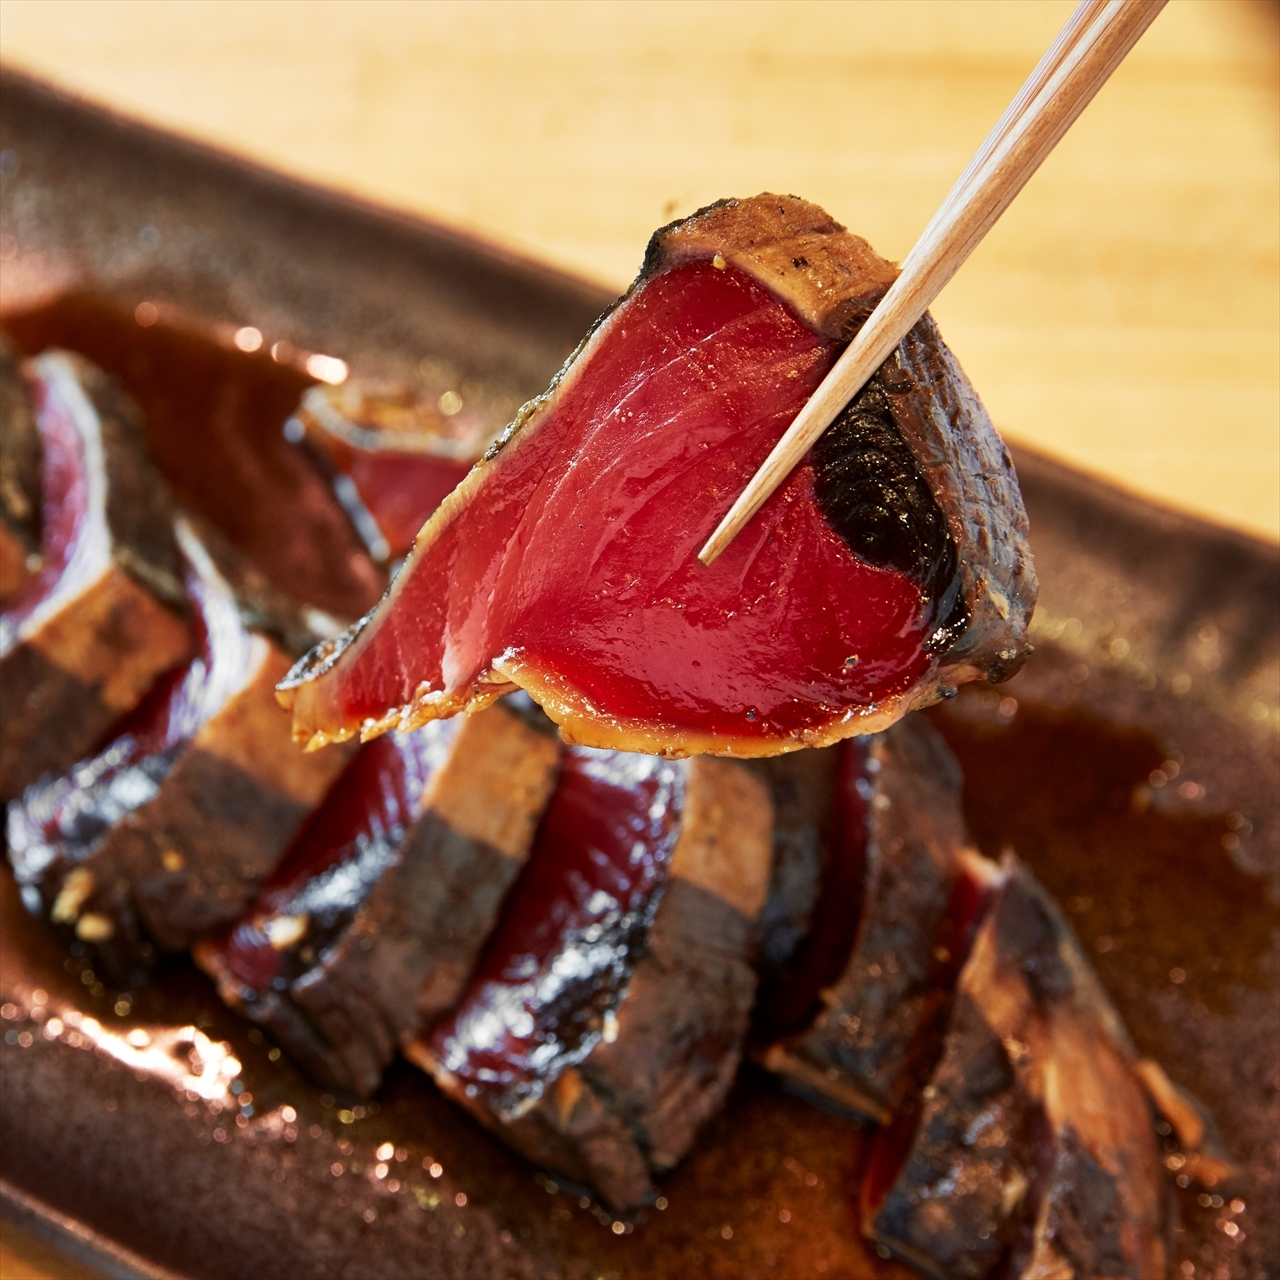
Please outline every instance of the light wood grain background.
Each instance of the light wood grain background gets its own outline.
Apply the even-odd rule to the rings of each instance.
[[[920,0],[727,3],[434,3],[310,0],[0,0],[0,58],[115,107],[329,186],[462,227],[620,290],[631,279],[652,228],[720,196],[778,189],[813,198],[888,255],[900,259],[1071,8],[1059,0]],[[1280,107],[1275,0],[1175,0],[933,309],[944,331],[1007,435],[1147,495],[1272,539],[1280,532]],[[49,1263],[0,1247],[0,1277],[50,1276]]]
[[[782,189],[811,197],[895,259],[903,256],[956,175],[1071,8],[1058,0],[895,0],[888,3],[380,3],[100,0],[2,0],[0,56],[120,108],[311,179],[470,229],[619,289],[630,280],[652,228],[722,195]],[[1271,538],[1280,533],[1280,165],[1277,160],[1277,13],[1273,0],[1175,0],[935,307],[943,330],[1007,434],[1131,488]]]

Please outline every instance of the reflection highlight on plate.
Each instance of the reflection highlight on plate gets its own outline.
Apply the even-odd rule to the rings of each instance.
[[[243,1067],[227,1042],[212,1040],[195,1026],[135,1026],[124,1032],[111,1031],[98,1020],[69,1007],[53,1013],[48,1007],[43,991],[33,992],[29,1010],[7,1003],[0,1012],[8,1022],[27,1018],[40,1026],[39,1036],[46,1040],[60,1040],[73,1048],[92,1049],[108,1056],[130,1070],[162,1081],[192,1100],[197,1098],[229,1109],[241,1105],[233,1086]]]

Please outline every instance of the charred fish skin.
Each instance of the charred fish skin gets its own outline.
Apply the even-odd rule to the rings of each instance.
[[[960,807],[960,771],[942,740],[923,717],[912,715],[870,740],[862,775],[843,779],[865,801],[853,818],[866,824],[864,883],[850,886],[847,931],[853,942],[841,971],[821,991],[821,1006],[812,1020],[766,1048],[762,1062],[796,1090],[857,1118],[884,1123],[896,1113],[915,1080],[921,1057],[927,1062],[945,1027],[952,953],[963,950],[966,923],[978,906],[962,906],[969,878],[982,875],[982,860],[968,851],[968,838]]]
[[[367,746],[338,781],[285,857],[260,899],[227,935],[199,946],[196,959],[218,983],[225,1000],[268,1029],[325,1084],[371,1095],[400,1044],[418,1035],[455,1004],[497,917],[504,895],[530,851],[535,827],[555,781],[559,749],[554,737],[501,705],[458,722],[439,722]],[[342,845],[331,862],[308,866],[316,848],[337,839]],[[354,807],[362,816],[348,833],[342,812]]]
[[[321,797],[344,755],[322,763],[299,756],[282,731],[271,697],[274,683],[291,658],[267,637],[244,626],[245,608],[209,552],[210,544],[231,555],[210,533],[184,517],[176,524],[202,649],[194,661],[163,676],[135,711],[117,722],[104,749],[65,772],[32,784],[8,810],[9,855],[28,906],[73,929],[81,940],[95,944],[118,981],[130,983],[143,979],[155,948],[184,949],[204,933],[235,916],[276,859],[292,831]],[[291,631],[297,626],[283,619],[276,630]]]
[[[944,651],[965,632],[969,619],[959,574],[956,546],[943,515],[894,419],[879,374],[849,403],[814,446],[815,498],[826,519],[863,561],[900,570],[919,584],[925,598],[933,603],[933,631],[924,643],[928,648]]]
[[[486,1068],[459,1052],[463,1039],[475,1036],[475,1013],[465,1004],[431,1041],[411,1053],[453,1097],[523,1154],[571,1179],[592,1186],[618,1210],[634,1209],[652,1198],[651,1174],[671,1167],[686,1153],[702,1123],[719,1108],[736,1072],[756,985],[749,961],[754,921],[766,896],[770,854],[770,805],[764,786],[736,765],[704,760],[668,766],[634,757],[601,765],[670,773],[671,781],[658,780],[660,792],[682,783],[666,802],[679,804],[679,832],[667,857],[660,848],[675,832],[650,831],[665,872],[634,904],[641,917],[617,938],[622,948],[605,983],[581,990],[546,1030],[550,1049],[563,1021],[570,1032],[551,1070],[526,1081],[520,1072],[505,1088],[485,1089]]]
[[[864,1229],[874,1240],[928,1273],[944,1277],[988,1275],[1005,1258],[1013,1276],[1105,1275],[1137,1280],[1166,1274],[1165,1189],[1148,1103],[1136,1075],[1133,1047],[1064,917],[1025,869],[1009,854],[1002,865],[1003,882],[960,976],[951,1025],[941,1060],[922,1097],[918,1120],[908,1110],[881,1135],[863,1195]]]
[[[1028,652],[1026,632],[1036,590],[1016,476],[987,415],[928,316],[915,327],[812,458],[801,465],[722,565],[695,566],[695,553],[710,526],[802,404],[896,275],[893,267],[815,207],[791,197],[764,196],[718,204],[656,234],[637,283],[599,323],[540,400],[533,401],[426,525],[384,602],[356,628],[302,661],[280,686],[299,740],[313,747],[358,733],[368,736],[484,704],[517,685],[530,691],[572,742],[658,754],[770,755],[884,729],[907,711],[948,695],[960,681],[1011,675]],[[779,599],[805,606],[779,614]]]
[[[19,360],[7,336],[0,334],[0,602],[14,594],[30,577],[37,566],[42,522],[41,445],[34,407],[22,376]]]
[[[866,1228],[875,1241],[923,1273],[943,1280],[987,1276],[1009,1252],[1018,1236],[1016,1213],[1030,1188],[1025,1153],[1034,1144],[1035,1112],[1018,1088],[1016,1075],[1000,1042],[964,990],[956,998],[946,1053],[931,1082],[932,1093],[923,1104],[909,1157]],[[874,1164],[862,1194],[874,1198],[878,1171]],[[893,1125],[885,1133],[898,1136]]]
[[[188,657],[191,646],[168,493],[147,456],[135,410],[109,378],[81,357],[51,350],[22,366],[35,396],[43,457],[43,525],[40,569],[7,604],[0,621],[0,698],[7,711],[0,726],[0,799],[12,799],[44,773],[62,769],[84,756],[120,716],[136,706],[156,678]]]
[[[773,853],[769,889],[756,923],[755,966],[765,982],[781,976],[811,933],[831,855],[830,834],[841,747],[837,745],[747,762],[745,766],[768,787],[773,811]]]
[[[244,916],[223,934],[200,941],[193,953],[196,964],[213,978],[226,1004],[266,1029],[311,1076],[328,1087],[351,1089],[364,1077],[380,1078],[381,1065],[395,1047],[380,1018],[363,1027],[350,1045],[332,1045],[291,996],[290,985],[314,966],[329,944],[347,929],[371,890],[397,856],[427,783],[448,749],[455,725],[441,724],[407,735],[389,735],[357,753],[301,828]]]
[[[748,773],[728,762],[697,760],[690,763],[680,838],[673,853],[668,880],[640,958],[633,968],[627,992],[615,1014],[617,1033],[603,1039],[579,1070],[626,1121],[655,1172],[671,1169],[690,1148],[701,1124],[719,1109],[736,1075],[756,990],[756,977],[750,961],[753,930],[766,897],[771,858],[771,806],[767,793]]]

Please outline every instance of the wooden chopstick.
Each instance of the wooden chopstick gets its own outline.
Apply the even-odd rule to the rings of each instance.
[[[780,485],[824,431],[885,360],[975,248],[1162,9],[1167,0],[1083,0],[961,176],[902,265],[900,275],[729,510],[698,555],[703,565],[710,565]]]
[[[1081,0],[1055,39],[957,180],[917,243],[926,241],[934,229],[967,195],[975,175],[1020,118],[1024,115],[1068,54],[1106,7],[1108,0]]]

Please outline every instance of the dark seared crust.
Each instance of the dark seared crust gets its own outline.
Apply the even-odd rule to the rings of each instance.
[[[256,991],[244,986],[226,963],[220,943],[215,938],[197,941],[191,952],[196,963],[216,984],[220,997],[233,1010],[266,1029],[291,1058],[318,1083],[335,1089],[352,1090],[353,1066],[374,1072],[380,1078],[381,1067],[394,1051],[394,1044],[387,1041],[387,1027],[381,1020],[360,1027],[360,1038],[346,1053],[340,1052],[330,1043],[288,991]]]
[[[950,647],[938,674],[944,688],[974,678],[1005,679],[1014,672],[1030,650],[1025,637],[1038,588],[1027,543],[1027,521],[1011,459],[971,385],[926,313],[881,368],[878,376],[895,423],[944,515],[959,557],[967,628]],[[796,197],[765,194],[743,200],[724,200],[657,232],[650,243],[639,283],[680,261],[717,255],[750,275],[790,307],[814,330],[844,342],[851,338],[897,276],[896,268],[814,205]],[[937,696],[931,687],[912,699],[911,705],[921,705]]]
[[[29,553],[38,550],[42,520],[41,458],[42,449],[31,399],[23,381],[18,358],[8,338],[0,334],[0,520]]]
[[[186,600],[179,576],[172,507],[165,484],[147,457],[135,409],[106,375],[81,357],[53,350],[23,365],[25,377],[63,399],[83,438],[93,435],[99,440],[105,503],[101,572],[78,584],[76,591],[56,585],[50,598],[57,605],[18,625],[4,643],[7,651],[0,660],[0,694],[6,713],[0,720],[0,799],[11,799],[47,771],[66,767],[89,752],[114,720],[137,704],[157,675],[186,658],[191,640],[184,620]],[[98,450],[85,448],[90,466]]]
[[[199,749],[187,750],[149,806],[124,820],[103,847],[103,855],[117,860],[132,887],[139,913],[149,933],[166,949],[188,949],[197,938],[239,917],[311,806],[240,767]],[[176,871],[165,865],[165,854],[177,852],[183,864]]]
[[[1064,913],[1024,865],[1007,853],[1002,864],[1003,890],[989,915],[994,947],[993,967],[1017,969],[1040,1008],[1051,1011],[1068,1006],[1093,1026],[1098,1042],[1110,1045],[1126,1062],[1136,1062],[1136,1051],[1125,1026],[1106,993]],[[975,965],[969,976],[977,983],[983,980]]]
[[[18,880],[37,887],[46,912],[58,923],[71,925],[96,946],[115,980],[126,986],[142,979],[150,968],[151,938],[168,950],[187,949],[203,934],[230,922],[241,914],[309,807],[304,801],[206,751],[178,747],[128,770],[133,786],[141,785],[144,773],[156,793],[150,801],[107,827],[85,822],[80,847],[64,843],[53,861],[41,868],[13,855]],[[74,893],[74,905],[60,910],[64,892]],[[38,806],[40,798],[28,792],[23,803]],[[84,929],[85,918],[100,923],[91,931]]]
[[[690,762],[680,838],[672,857],[670,878],[612,1027],[578,1069],[583,1080],[621,1122],[649,1168],[659,1172],[674,1166],[689,1149],[701,1124],[719,1109],[736,1073],[757,982],[749,961],[754,922],[765,900],[771,855],[771,807],[766,789],[739,765],[698,758]],[[636,1187],[628,1200],[604,1189],[625,1184],[634,1159],[616,1143],[607,1148],[611,1163],[601,1168],[599,1152],[592,1152],[593,1181],[618,1209],[634,1208],[642,1202]]]
[[[875,307],[898,275],[895,266],[878,255],[865,240],[851,234],[819,207],[797,197],[764,193],[748,199],[724,199],[656,231],[650,240],[638,284],[650,276],[684,261],[721,256],[726,262],[745,271],[794,310],[814,330],[839,341],[848,341]]]
[[[1050,1275],[1129,1277],[1136,1280],[1164,1274],[1164,1244],[1159,1242],[1159,1254],[1134,1257],[1131,1223],[1126,1212],[1125,1196],[1114,1171],[1102,1165],[1069,1121],[1060,1133],[1049,1139],[1049,1156],[1030,1199],[1036,1211],[1028,1233],[1025,1229],[1013,1256],[1012,1273],[1020,1278]]]
[[[113,826],[94,853],[82,863],[57,867],[42,892],[51,907],[69,872],[77,867],[93,875],[96,887],[80,906],[79,917],[91,914],[112,921],[112,933],[99,948],[117,980],[127,984],[147,968],[141,946],[148,934],[167,949],[184,949],[203,933],[235,919],[275,861],[285,840],[307,811],[301,803],[268,788],[233,765],[194,750],[175,764],[153,802]]]
[[[857,1116],[882,1122],[889,1119],[914,1081],[911,1068],[913,1056],[927,1051],[930,1026],[936,1026],[935,1047],[946,1015],[946,992],[935,984],[939,936],[966,845],[966,832],[960,808],[960,773],[943,740],[921,716],[910,716],[871,741],[866,771],[872,794],[868,806],[867,882],[856,942],[843,973],[823,994],[823,1008],[811,1026],[768,1049],[763,1061],[800,1091]]]
[[[267,1030],[274,1039],[304,1071],[320,1084],[335,1089],[349,1089],[349,1064],[323,1038],[296,1004],[283,995],[268,992],[251,1001],[243,1001],[236,995],[234,982],[219,973],[217,964],[208,962],[214,951],[204,944],[198,944],[195,953],[198,962],[219,984],[219,992],[231,1007]]]
[[[1028,523],[1011,457],[962,368],[943,342],[931,317],[926,313],[879,372],[900,431],[911,448],[947,519],[960,555],[968,626],[947,651],[941,677],[953,685],[977,677],[999,682],[1015,673],[1032,649],[1026,638],[1038,587],[1028,543]]]
[[[648,1165],[630,1129],[575,1067],[564,1070],[535,1107],[518,1117],[502,1120],[493,1111],[468,1097],[459,1083],[415,1045],[409,1054],[423,1069],[434,1074],[443,1092],[524,1157],[581,1185],[594,1187],[605,1202],[623,1210],[646,1204],[653,1196]]]
[[[413,1037],[454,1005],[494,924],[503,897],[522,863],[453,830],[430,814],[407,839],[399,862],[388,869],[351,925],[309,970],[292,984],[289,992],[344,1063],[346,1087],[364,1095],[372,1094],[400,1043]]]
[[[428,806],[344,933],[324,950],[318,963],[292,983],[291,995],[344,1062],[347,1088],[372,1094],[397,1047],[414,1041],[456,1003],[495,924],[502,899],[530,852],[538,819],[551,794],[558,772],[559,744],[525,716],[499,707],[466,722],[452,741],[449,761],[439,770],[427,792]]]
[[[33,643],[19,642],[0,662],[0,802],[11,800],[47,772],[66,768],[90,751],[112,724],[139,701],[158,675],[182,661],[189,651],[190,637],[184,624],[133,576],[114,564],[35,635]]]
[[[257,632],[225,633],[227,605],[237,603],[191,523],[180,519],[176,528],[192,571],[224,612],[224,624],[212,622],[215,649],[228,654],[230,685],[195,695],[217,699],[199,709],[185,739],[126,765],[136,743],[127,728],[69,771],[48,777],[29,788],[8,815],[10,857],[27,901],[96,946],[118,982],[131,982],[147,971],[154,941],[168,950],[190,947],[201,935],[240,918],[302,819],[319,802],[350,753],[345,749],[329,758],[302,755],[293,746],[274,702],[274,685],[290,664],[287,655]],[[155,601],[132,577],[111,562],[96,586],[72,600],[73,623],[83,621],[95,591],[112,602]],[[41,657],[34,644],[22,644],[0,669],[21,671]],[[102,699],[90,700],[73,724],[102,709]],[[124,610],[125,620],[137,620],[138,607]],[[42,684],[55,687],[56,666]]]
[[[735,1078],[756,984],[746,957],[752,922],[713,893],[675,878],[665,892],[642,955],[633,968],[627,992],[617,1012],[617,1038],[600,1041],[580,1067],[564,1070],[533,1107],[504,1124],[441,1073],[444,1090],[528,1158],[577,1182],[593,1186],[607,1202],[620,1211],[634,1210],[653,1198],[650,1173],[671,1169],[689,1149],[701,1124],[721,1106]]]
[[[964,631],[968,621],[956,547],[945,517],[896,423],[878,373],[849,403],[814,446],[815,500],[825,519],[855,554],[871,565],[898,570],[919,585],[934,627],[925,641],[927,651],[944,652]]]
[[[92,742],[108,729],[119,713],[101,701],[97,683],[83,680],[28,645],[21,645],[0,662],[0,722],[0,803],[18,797],[26,786],[45,774],[69,764],[91,747]],[[121,633],[122,645],[129,633]]]
[[[754,923],[766,896],[771,852],[771,812],[767,789],[741,765],[699,757],[687,765],[684,809],[669,876],[652,923],[635,941],[620,999],[612,1011],[590,1010],[595,1045],[577,1067],[564,1068],[537,1098],[501,1109],[479,1094],[472,1096],[419,1042],[405,1046],[408,1055],[434,1076],[444,1091],[523,1154],[571,1179],[594,1186],[608,1203],[625,1212],[651,1199],[650,1171],[669,1169],[685,1155],[701,1124],[720,1107],[737,1071],[757,982],[749,962]],[[577,993],[578,1005],[585,1008],[591,993]]]
[[[987,1276],[1017,1237],[1017,1210],[1023,1209],[1029,1184],[1027,1163],[1038,1127],[1033,1107],[1021,1088],[999,1037],[965,990],[956,997],[944,1056],[930,1082],[932,1093],[924,1102],[910,1155],[866,1232],[928,1277]],[[956,1185],[946,1194],[928,1195],[949,1171],[954,1171]],[[982,1134],[981,1146],[965,1139],[971,1133]]]
[[[1165,1189],[1147,1100],[1135,1074],[1133,1049],[1064,917],[1029,873],[1009,855],[1003,865],[1004,883],[961,974],[944,1053],[925,1093],[910,1149],[882,1202],[867,1205],[864,1227],[877,1241],[933,1275],[985,1275],[1002,1252],[1011,1248],[1010,1275],[1100,1276],[1141,1280],[1165,1275]]]
[[[655,1172],[672,1168],[691,1146],[699,1126],[720,1107],[735,1077],[757,983],[747,958],[751,921],[721,898],[677,877],[668,887],[648,937],[645,954],[633,970],[626,997],[617,1011],[618,1035],[613,1041],[600,1043],[582,1065],[582,1074],[627,1124]]]
[[[828,855],[828,835],[840,748],[830,747],[796,752],[749,762],[745,766],[769,788],[773,810],[773,854],[768,895],[757,920],[754,956],[757,971],[768,974],[780,973],[808,935],[822,886]]]
[[[134,982],[149,968],[147,937],[169,950],[187,949],[201,936],[240,918],[303,818],[319,800],[350,754],[346,749],[329,758],[299,756],[276,721],[270,691],[285,659],[268,653],[255,680],[202,728],[195,738],[128,769],[116,785],[150,790],[151,798],[114,821],[109,795],[92,797],[103,808],[99,818],[86,813],[78,829],[54,846],[53,857],[46,865],[28,864],[13,854],[18,879],[37,888],[46,911],[59,923],[71,924],[85,940],[97,944],[107,965],[120,983]],[[38,787],[24,795],[23,807],[37,812],[42,802]],[[58,909],[68,884],[74,886],[72,905]],[[57,790],[58,779],[40,785]]]
[[[174,508],[166,485],[149,457],[138,410],[112,377],[78,354],[59,352],[58,356],[72,366],[76,377],[100,417],[107,477],[107,520],[112,539],[114,556],[124,569],[166,603],[185,613],[186,602],[173,530]]]

